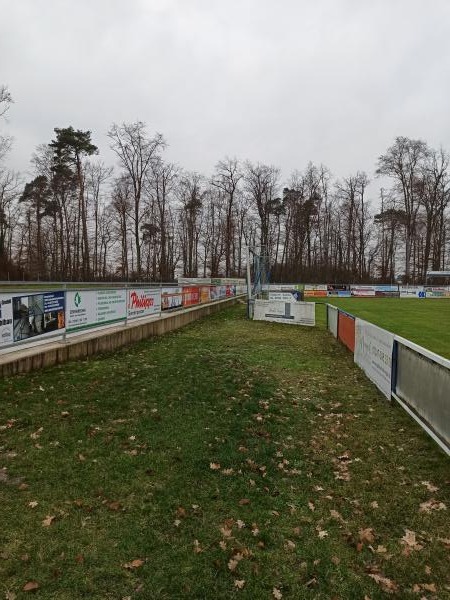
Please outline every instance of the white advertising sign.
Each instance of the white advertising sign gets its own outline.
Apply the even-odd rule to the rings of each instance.
[[[127,308],[127,315],[129,319],[131,319],[159,314],[161,309],[161,293],[159,289],[128,289]]]
[[[399,291],[400,289],[400,298],[425,298],[426,294],[425,290],[423,286],[400,286]]]
[[[66,317],[67,331],[74,331],[95,326],[109,324],[126,319],[126,289],[110,289],[106,290],[89,291],[91,290],[71,291],[67,291]]]
[[[304,287],[305,290],[316,290],[327,291],[327,284],[305,284]]]
[[[371,297],[375,296],[375,290],[374,286],[351,286],[351,295],[354,296]]]
[[[300,298],[301,297],[299,292],[298,291],[292,292],[279,292],[269,291],[269,300],[276,300],[286,302],[297,302]]]
[[[0,346],[5,344],[9,344],[13,342],[13,320],[12,295],[0,295]]]
[[[293,302],[256,300],[254,307],[254,319],[292,324],[311,326],[315,326],[315,303],[311,302]]]
[[[359,365],[369,378],[380,390],[390,400],[391,394],[392,355],[394,340],[394,334],[389,332],[363,320],[357,318],[355,324],[355,344],[354,359],[355,363]]]
[[[338,335],[338,310],[335,306],[327,305],[328,327],[329,331],[333,334],[336,339]]]

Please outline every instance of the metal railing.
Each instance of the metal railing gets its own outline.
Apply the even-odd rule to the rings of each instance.
[[[430,436],[446,453],[450,456],[450,360],[428,350],[404,338],[342,311],[334,306],[327,304],[327,329],[337,338],[349,348],[354,347],[354,360],[366,374],[389,399],[394,398],[399,404]],[[354,333],[347,326],[344,335],[339,331],[341,324],[351,316],[355,322]]]

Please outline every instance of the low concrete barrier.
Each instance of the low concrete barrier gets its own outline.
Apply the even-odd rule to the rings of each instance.
[[[154,336],[159,336],[182,327],[197,320],[215,313],[237,302],[240,297],[232,297],[212,303],[167,313],[162,313],[161,317],[155,317],[133,321],[103,329],[92,330],[85,334],[69,337],[65,342],[57,341],[16,351],[0,356],[0,376],[4,377],[43,368],[73,360],[80,360],[99,353],[110,352],[117,349]]]

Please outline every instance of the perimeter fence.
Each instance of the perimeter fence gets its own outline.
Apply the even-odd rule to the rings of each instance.
[[[353,353],[355,362],[388,399],[394,398],[427,432],[441,447],[450,456],[450,360],[432,352],[404,338],[341,310],[327,303],[327,329]]]
[[[174,311],[237,296],[247,292],[242,279],[232,283],[226,283],[223,279],[224,283],[212,284],[181,283],[177,285],[125,284],[116,285],[80,284],[59,284],[55,283],[34,285],[26,284],[20,287],[6,287],[0,290],[0,354],[43,343],[58,337],[63,341],[69,336],[76,335],[91,329],[96,329],[149,317],[159,318],[162,312]]]

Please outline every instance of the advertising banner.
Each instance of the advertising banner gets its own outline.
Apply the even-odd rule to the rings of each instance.
[[[338,339],[342,341],[346,345],[348,349],[354,352],[355,344],[355,318],[345,312],[339,311],[338,318]]]
[[[67,304],[66,308],[67,330],[68,332],[81,330],[87,328],[114,323],[126,319],[127,304],[126,291],[125,289],[92,290],[67,291]]]
[[[328,293],[326,284],[304,284],[304,297],[327,297]]]
[[[200,300],[200,292],[198,287],[182,287],[182,302],[184,307],[193,306],[199,304]]]
[[[399,290],[400,292],[400,298],[425,298],[426,294],[425,290],[423,286],[400,286]]]
[[[276,300],[286,302],[296,302],[301,300],[301,291],[289,291],[291,292],[285,291],[283,292],[279,291],[277,292],[273,291],[269,291],[269,300]]]
[[[171,288],[162,288],[161,306],[162,310],[167,310],[179,308],[183,307],[183,295],[181,287],[173,287]]]
[[[128,319],[132,319],[159,314],[161,309],[161,293],[159,289],[150,288],[146,289],[129,289],[127,296],[127,315]]]
[[[9,344],[13,342],[13,320],[12,299],[12,295],[6,295],[1,294],[0,297],[0,346],[2,345]]]
[[[375,285],[375,296],[378,297],[399,297],[399,292],[398,285]]]
[[[357,318],[355,325],[355,343],[354,362],[358,364],[368,377],[389,400],[391,395],[392,356],[394,341],[394,334],[389,332],[363,320]]]
[[[254,320],[260,320],[300,325],[315,326],[315,303],[311,302],[298,302],[294,303],[290,302],[263,300],[256,300],[254,308]]]
[[[352,285],[351,288],[351,294],[352,296],[363,297],[375,297],[375,287],[372,285],[362,286],[364,285]]]
[[[448,293],[448,289],[444,286],[440,286],[438,287],[434,286],[432,287],[426,287],[425,290],[426,298],[438,298],[447,297]]]
[[[206,303],[210,301],[210,286],[200,286],[199,290],[200,296],[200,302],[202,303]]]
[[[226,297],[234,297],[236,294],[236,289],[235,285],[227,285],[226,288]]]
[[[10,341],[20,341],[51,333],[62,333],[65,328],[65,298],[63,290],[56,292],[44,292],[36,294],[25,294],[12,296],[13,340],[10,339],[9,334],[2,338],[2,342],[7,343],[8,336]],[[2,314],[6,315],[6,321],[10,319],[11,304],[2,304],[2,313],[1,322],[5,319]],[[6,330],[2,324],[2,329],[7,332],[9,325],[6,325]]]
[[[327,284],[327,295],[330,297],[351,297],[350,286],[346,284]]]
[[[333,335],[336,339],[338,336],[338,310],[335,306],[327,305],[327,313],[328,325],[328,329]]]

